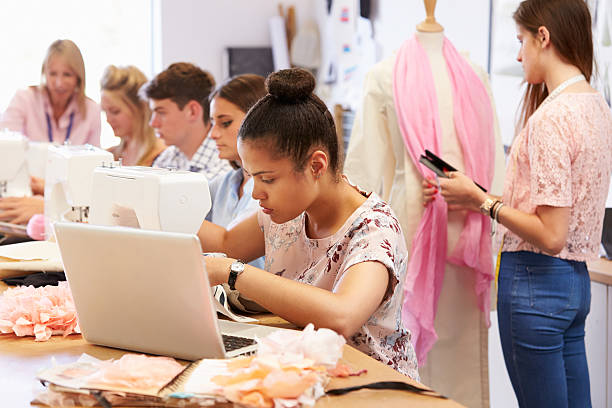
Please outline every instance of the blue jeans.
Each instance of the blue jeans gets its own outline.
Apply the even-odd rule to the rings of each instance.
[[[591,408],[590,385],[584,342],[586,317],[590,310],[591,293],[589,276],[585,262],[571,261],[526,251],[502,253],[498,285],[498,313],[500,337],[506,366],[520,407]]]

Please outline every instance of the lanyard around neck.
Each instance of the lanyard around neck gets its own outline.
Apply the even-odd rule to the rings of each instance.
[[[581,74],[568,79],[562,83],[553,90],[551,92],[538,107],[542,107],[549,103],[553,100],[565,89],[569,86],[573,84],[587,79]]]
[[[48,138],[50,143],[53,143],[53,135],[51,119],[49,114],[45,113],[46,117],[48,134]],[[69,140],[73,124],[74,116],[75,112],[73,111],[70,115],[69,120],[69,124],[66,132],[65,143]]]

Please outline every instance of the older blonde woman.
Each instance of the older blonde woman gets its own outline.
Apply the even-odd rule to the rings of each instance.
[[[146,77],[138,68],[133,66],[119,67],[110,64],[106,69],[101,80],[101,106],[106,115],[107,121],[112,128],[115,135],[121,139],[120,144],[109,149],[117,161],[120,157],[125,165],[131,165],[150,166],[154,160],[166,147],[165,143],[160,139],[156,137],[153,129],[149,124],[151,112],[146,101],[139,98],[139,88],[148,81]]]
[[[57,40],[51,44],[43,61],[41,84],[17,91],[0,121],[0,127],[22,132],[29,140],[62,143],[67,141],[72,144],[88,144],[99,145],[100,139],[100,107],[85,95],[85,70],[82,55],[75,43],[69,40]]]

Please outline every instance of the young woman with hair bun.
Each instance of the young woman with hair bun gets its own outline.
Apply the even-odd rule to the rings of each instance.
[[[407,252],[399,223],[389,206],[373,193],[367,194],[350,184],[342,174],[342,162],[333,118],[323,102],[314,94],[315,80],[311,74],[301,69],[288,69],[271,74],[266,81],[267,94],[248,111],[238,132],[238,150],[244,170],[254,179],[252,196],[261,207],[257,212],[229,230],[207,222],[202,225],[199,235],[205,251],[226,253],[229,258],[205,258],[211,285],[226,283],[273,313],[299,326],[309,324],[332,329],[343,335],[351,345],[414,379],[418,379],[416,357],[410,341],[410,333],[402,326],[401,309]],[[243,264],[265,254],[265,270]]]

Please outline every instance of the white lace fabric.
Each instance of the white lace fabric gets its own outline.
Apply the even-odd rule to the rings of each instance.
[[[587,261],[597,256],[601,239],[603,217],[612,168],[612,113],[599,93],[562,93],[552,101],[535,112],[513,143],[508,162],[503,200],[507,205],[530,214],[535,213],[537,206],[571,207],[567,243],[557,257],[570,260]],[[543,253],[541,249],[525,241],[505,228],[501,228],[500,234],[505,234],[502,251],[528,251]]]

